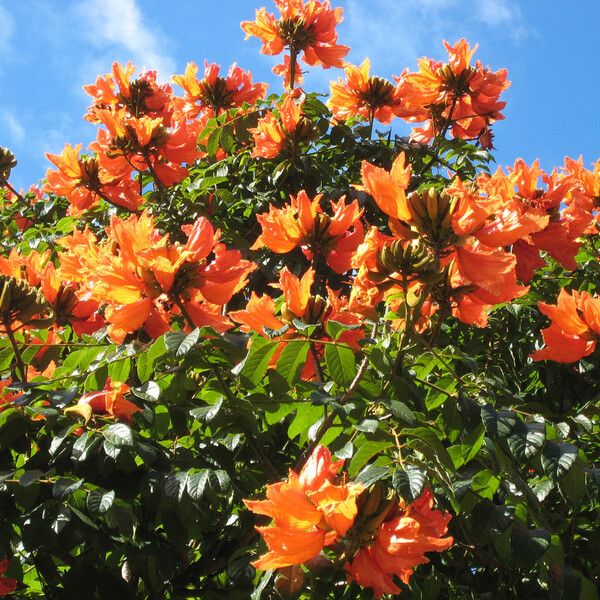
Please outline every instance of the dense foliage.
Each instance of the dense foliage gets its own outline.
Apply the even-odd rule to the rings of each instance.
[[[87,154],[70,144],[56,157],[43,185],[20,193],[9,183],[15,160],[9,150],[0,150],[0,564],[0,594],[20,598],[364,599],[398,594],[415,600],[485,598],[597,599],[600,580],[600,364],[597,343],[600,338],[600,161],[590,170],[580,158],[547,173],[518,159],[511,168],[492,168],[493,123],[501,118],[508,73],[483,67],[465,40],[446,45],[447,59],[420,59],[416,73],[407,69],[393,81],[369,75],[370,64],[349,65],[335,29],[343,15],[326,1],[275,0],[278,16],[262,10],[241,28],[262,40],[262,53],[285,56],[274,71],[283,77],[285,93],[267,96],[267,86],[236,65],[225,74],[208,62],[201,77],[194,63],[172,80],[184,93],[157,81],[156,73],[118,65],[86,89],[93,101],[85,118],[99,127]],[[302,64],[345,69],[328,96],[302,91]],[[398,136],[392,127],[398,118],[417,125],[409,137]]]

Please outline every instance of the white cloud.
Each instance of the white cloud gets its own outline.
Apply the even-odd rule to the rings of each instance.
[[[4,52],[10,47],[10,43],[15,27],[15,23],[13,18],[0,1],[0,49]]]
[[[158,71],[159,78],[164,81],[168,80],[174,71],[175,62],[165,49],[165,39],[160,37],[145,24],[142,13],[135,0],[82,0],[78,6],[77,13],[82,17],[84,24],[87,29],[84,33],[97,46],[103,49],[106,45],[120,47],[126,50],[133,61],[140,67]]]
[[[374,72],[379,71],[383,76],[381,69],[391,70],[391,74],[398,74],[406,65],[414,69],[415,59],[425,55],[436,57],[442,55],[441,40],[446,39],[452,43],[463,37],[473,43],[484,38],[486,31],[492,28],[506,32],[509,37],[517,42],[526,30],[519,7],[511,0],[368,0],[347,0],[343,26],[346,31],[339,38],[352,47],[352,62],[360,62],[366,55],[373,58]]]
[[[19,144],[25,139],[26,133],[25,128],[21,122],[12,112],[6,110],[0,111],[0,120],[6,128],[13,144]]]
[[[483,21],[489,25],[496,26],[511,20],[516,14],[517,8],[509,6],[505,0],[478,0],[476,9],[478,17]]]
[[[514,39],[519,40],[524,36],[527,30],[524,25],[522,15],[519,6],[512,0],[477,0],[476,5],[476,15],[479,20],[492,27],[501,27],[508,28],[509,33]]]

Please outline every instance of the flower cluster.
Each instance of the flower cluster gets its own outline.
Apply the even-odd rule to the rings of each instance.
[[[241,26],[248,37],[256,35],[262,42],[261,53],[269,55],[279,55],[286,47],[291,54],[286,55],[284,62],[273,69],[276,74],[284,75],[287,87],[294,88],[295,83],[300,83],[297,61],[298,56],[301,52],[303,61],[312,66],[318,65],[326,68],[343,66],[343,60],[349,51],[349,47],[337,44],[336,26],[342,21],[342,8],[331,8],[329,0],[310,0],[306,3],[302,0],[273,0],[280,13],[279,19],[262,8],[256,11],[256,20],[243,22]]]
[[[329,449],[317,445],[299,474],[291,469],[287,480],[267,486],[266,500],[253,501],[245,500],[246,506],[255,513],[273,518],[269,527],[257,527],[269,550],[254,563],[257,568],[268,570],[306,563],[318,556],[324,548],[331,548],[335,543],[335,550],[353,558],[345,564],[348,578],[365,587],[372,588],[376,597],[401,591],[394,581],[394,575],[407,583],[416,565],[428,562],[425,552],[445,551],[453,545],[452,537],[445,537],[450,517],[448,513],[433,509],[433,496],[427,489],[415,503],[407,505],[393,494],[388,497],[380,484],[367,489],[360,483],[347,482],[339,474],[344,461],[333,461]]]
[[[246,284],[247,276],[256,267],[252,262],[243,259],[238,251],[228,249],[219,240],[220,234],[203,216],[183,229],[187,239],[186,244],[172,243],[167,235],[162,235],[155,229],[152,217],[144,211],[140,216],[132,215],[126,219],[112,217],[107,237],[101,244],[89,230],[79,231],[59,241],[67,251],[61,257],[61,273],[64,278],[81,286],[81,294],[88,296],[103,306],[109,334],[117,342],[122,342],[126,335],[142,329],[153,339],[170,330],[171,316],[180,315],[188,326],[210,326],[221,332],[231,327],[230,321],[221,314],[221,308]]]
[[[172,88],[166,84],[158,85],[156,72],[148,71],[132,80],[136,68],[129,63],[124,67],[114,62],[111,74],[98,77],[97,82],[84,88],[94,100],[85,118],[100,127],[96,140],[89,147],[93,154],[80,156],[82,145],[66,146],[60,155],[46,155],[58,170],[48,170],[44,191],[65,197],[70,201],[73,214],[89,209],[102,200],[131,211],[136,211],[142,203],[143,183],[136,179],[146,174],[152,177],[158,186],[170,186],[182,180],[189,173],[184,164],[192,164],[198,156],[197,142],[201,127],[200,121],[188,122],[175,109]]]
[[[466,39],[462,39],[453,46],[445,41],[445,46],[448,52],[448,62],[444,63],[430,58],[424,58],[418,61],[419,70],[415,73],[405,72],[397,79],[398,87],[397,94],[402,98],[404,105],[397,115],[411,122],[425,122],[424,126],[413,130],[413,138],[419,141],[428,142],[434,137],[450,130],[453,136],[462,139],[479,139],[484,147],[491,147],[490,124],[503,118],[501,111],[506,104],[498,99],[502,92],[509,87],[506,68],[493,72],[478,61],[472,66],[471,61],[477,47],[471,49]]]

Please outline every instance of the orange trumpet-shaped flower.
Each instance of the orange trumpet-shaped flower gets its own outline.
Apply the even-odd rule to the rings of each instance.
[[[256,11],[256,20],[242,22],[241,26],[247,37],[256,36],[262,41],[261,53],[271,55],[280,54],[285,48],[289,48],[293,63],[301,52],[303,61],[312,66],[318,65],[324,68],[343,66],[343,59],[349,51],[349,47],[337,44],[336,26],[342,21],[342,8],[331,9],[329,0],[310,0],[306,3],[302,0],[274,0],[281,15],[279,19],[262,8]],[[294,76],[294,81],[290,81],[290,89],[298,80]],[[280,73],[280,68],[276,67]]]
[[[498,100],[502,92],[509,87],[506,68],[493,73],[479,62],[472,66],[471,61],[477,45],[472,50],[466,40],[461,39],[453,46],[444,41],[448,54],[448,63],[425,58],[418,61],[419,71],[415,73],[404,72],[398,79],[397,96],[401,98],[404,104],[397,110],[397,115],[411,122],[428,121],[424,127],[413,130],[413,138],[419,141],[428,142],[435,136],[450,130],[453,136],[464,139],[473,139],[482,137],[489,146],[489,125],[496,120],[504,119],[501,112],[506,103]]]
[[[257,127],[248,130],[253,136],[255,147],[251,156],[270,159],[275,158],[284,151],[310,139],[313,131],[312,126],[303,115],[302,107],[303,101],[296,103],[292,95],[287,95],[280,106],[275,104],[279,111],[278,117],[273,111],[268,111],[263,118],[259,120]]]
[[[328,448],[317,446],[299,475],[291,469],[286,481],[267,486],[267,499],[260,501],[243,500],[247,507],[254,513],[271,517],[273,521],[272,526],[256,528],[267,544],[268,552],[253,564],[258,568],[265,570],[279,568],[305,562],[317,556],[324,546],[330,545],[351,528],[357,513],[356,498],[364,488],[362,484],[354,483],[336,485],[332,481],[342,467],[343,461],[332,461]]]
[[[125,220],[113,216],[108,232],[109,236],[105,243],[111,252],[100,252],[92,277],[90,292],[92,297],[107,306],[105,313],[111,336],[115,341],[122,341],[126,335],[142,327],[154,338],[169,330],[169,315],[165,305],[175,304],[175,311],[189,303],[191,320],[195,323],[216,325],[218,329],[226,328],[229,321],[216,318],[214,305],[223,306],[246,284],[247,277],[256,267],[252,262],[243,259],[238,251],[229,250],[219,241],[220,235],[203,216],[194,223],[182,228],[188,239],[185,245],[170,242],[168,235],[162,235],[155,229],[152,217],[144,212],[140,216],[134,215]],[[69,274],[77,264],[67,267]]]
[[[182,163],[192,164],[200,155],[196,146],[201,126],[200,122],[194,121],[189,123],[177,122],[167,129],[160,118],[129,116],[123,108],[115,111],[103,110],[97,111],[99,121],[105,126],[107,130],[100,130],[96,141],[89,146],[97,153],[100,166],[114,177],[124,177],[128,179],[133,170],[148,171],[164,185],[169,186],[179,182],[189,173]]]
[[[575,290],[570,295],[564,288],[560,291],[556,305],[552,305],[542,302],[538,302],[539,310],[551,319],[551,326],[541,331],[546,346],[530,355],[535,360],[550,360],[563,363],[570,363],[575,362],[593,353],[600,338],[600,298],[595,298],[585,291],[579,292]]]
[[[258,100],[264,98],[268,87],[266,83],[253,83],[251,73],[234,64],[230,68],[226,78],[219,76],[220,66],[205,60],[204,78],[199,81],[197,77],[198,67],[193,61],[187,65],[184,75],[176,75],[171,79],[184,89],[185,93],[182,111],[190,120],[196,117],[201,113],[206,113],[211,117],[217,116],[223,111],[237,107],[241,107],[243,103],[253,104]]]
[[[284,327],[285,323],[275,316],[276,310],[276,305],[273,299],[266,294],[259,296],[252,290],[250,298],[244,310],[235,311],[229,312],[229,317],[242,325],[241,330],[245,332],[254,331],[266,336],[263,327],[277,331]]]
[[[566,157],[564,169],[566,178],[570,178],[572,185],[564,201],[566,205],[563,215],[571,221],[582,220],[586,227],[583,233],[592,234],[597,232],[597,227],[600,222],[600,170],[600,159],[593,166],[593,171],[585,168],[581,155],[577,161]]]
[[[94,123],[99,123],[98,110],[108,109],[115,110],[124,107],[132,116],[141,117],[145,115],[154,118],[159,117],[165,125],[169,123],[172,111],[171,102],[173,93],[171,87],[167,84],[158,85],[157,80],[157,73],[153,71],[147,71],[143,73],[135,80],[130,80],[135,72],[135,66],[128,62],[124,67],[115,61],[112,66],[111,73],[98,77],[95,84],[84,86],[84,90],[93,98],[94,102],[85,118]]]
[[[79,400],[77,406],[72,408],[70,412],[79,412],[82,407],[88,407],[92,410],[88,415],[94,414],[107,415],[123,421],[130,422],[134,413],[141,412],[141,408],[125,398],[125,396],[130,390],[129,386],[123,382],[112,381],[109,377],[106,382],[103,390],[84,394]]]
[[[318,195],[312,201],[302,189],[296,197],[292,197],[289,205],[285,205],[281,209],[271,206],[268,214],[256,215],[263,231],[251,249],[255,249],[265,246],[277,253],[288,253],[299,245],[309,260],[322,256],[333,270],[340,274],[346,272],[350,267],[352,256],[363,238],[363,228],[360,222],[362,212],[356,200],[346,206],[345,197],[341,197],[337,202],[331,202],[332,216],[325,214],[320,206],[322,195]]]
[[[136,211],[143,201],[133,181],[127,177],[123,178],[120,173],[115,175],[104,169],[96,158],[79,156],[81,145],[71,146],[67,144],[60,155],[46,154],[47,158],[56,166],[57,170],[49,169],[46,174],[47,183],[43,186],[43,191],[65,197],[70,203],[75,213],[92,208],[102,199],[132,211]]]
[[[410,181],[411,173],[411,167],[407,163],[405,155],[402,151],[395,160],[390,171],[375,166],[365,161],[362,164],[362,177],[363,185],[359,188],[369,193],[383,212],[393,218],[409,222],[412,216],[406,197],[405,191]]]
[[[499,294],[505,284],[505,276],[515,269],[516,259],[514,255],[500,250],[491,250],[479,244],[456,248],[456,265],[461,275],[471,283],[475,284],[493,294]]]
[[[429,562],[425,552],[441,552],[450,548],[454,542],[452,536],[442,537],[447,534],[450,517],[449,513],[433,509],[433,495],[426,489],[416,501],[405,507],[402,502],[398,508],[399,514],[380,525],[373,543],[360,549],[351,562],[345,565],[349,579],[361,585],[372,589],[376,598],[386,594],[398,594],[401,590],[392,579],[394,575],[400,578],[404,583],[408,582],[416,566]]]
[[[85,291],[82,292],[77,284],[68,282],[63,276],[60,270],[51,263],[44,268],[41,279],[41,287],[45,297],[53,309],[57,326],[61,327],[67,324],[71,325],[75,333],[79,335],[84,333],[90,335],[105,325],[104,319],[98,314],[99,302],[88,298]]]
[[[346,81],[330,82],[331,95],[326,104],[333,113],[334,117],[339,120],[345,120],[351,117],[358,116],[362,117],[366,120],[378,119],[382,124],[389,124],[395,115],[395,111],[400,110],[402,103],[400,98],[395,96],[395,86],[384,78],[369,76],[370,66],[370,60],[366,58],[359,67],[349,64],[345,67]]]

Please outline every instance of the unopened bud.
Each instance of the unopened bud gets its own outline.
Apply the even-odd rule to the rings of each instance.
[[[5,148],[0,148],[0,178],[6,181],[9,179],[11,171],[18,164],[13,154],[9,149]]]

